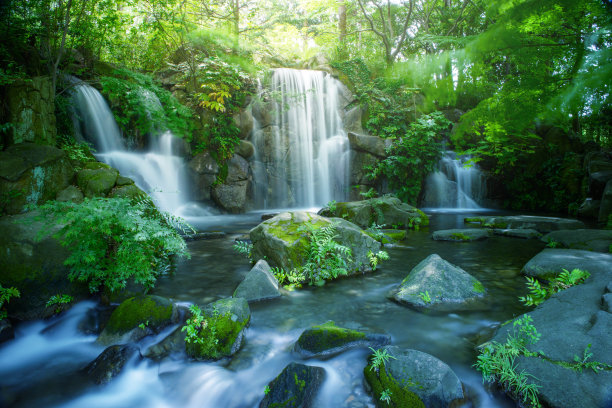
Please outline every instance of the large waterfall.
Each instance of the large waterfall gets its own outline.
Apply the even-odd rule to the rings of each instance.
[[[267,105],[269,122],[265,128],[255,129],[253,139],[256,150],[254,169],[256,205],[262,208],[297,207],[310,207],[321,206],[332,200],[344,200],[348,196],[349,156],[349,149],[347,136],[344,130],[339,108],[340,87],[338,81],[330,75],[320,71],[298,70],[282,68],[274,71],[271,79],[270,96],[271,100]]]
[[[103,97],[95,88],[83,83],[75,86],[73,94],[73,104],[75,112],[75,130],[77,135],[93,142],[96,150],[96,157],[100,160],[119,170],[121,174],[134,180],[137,186],[149,194],[161,209],[182,216],[188,202],[188,182],[185,164],[182,158],[177,155],[175,145],[176,139],[168,130],[151,136],[150,151],[144,152],[128,151],[121,137],[120,131],[111,111]],[[206,215],[207,211],[201,208],[200,215]]]
[[[458,157],[455,152],[450,151],[446,151],[438,164],[438,170],[428,175],[426,181],[422,207],[454,209],[473,209],[482,208],[479,204],[486,197],[486,181],[484,176],[475,165],[465,166],[467,158]]]

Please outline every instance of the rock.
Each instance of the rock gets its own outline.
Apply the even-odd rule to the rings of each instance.
[[[0,344],[1,344],[9,340],[13,340],[15,336],[13,327],[8,319],[3,319],[1,320],[0,321]]]
[[[348,350],[361,347],[369,347],[378,348],[390,344],[392,338],[388,335],[380,334],[367,334],[359,331],[338,327],[331,321],[324,324],[312,326],[304,331],[300,336],[294,346],[294,351],[299,354],[303,358],[327,358],[341,353]]]
[[[245,140],[241,140],[239,145],[237,147],[235,152],[239,155],[245,159],[248,159],[252,157],[255,151],[254,145],[250,142]]]
[[[345,112],[343,122],[345,130],[348,132],[363,133],[362,122],[362,118],[363,112],[360,106],[354,106]]]
[[[383,348],[391,357],[380,369],[373,368],[371,364],[364,369],[365,378],[372,388],[375,401],[379,401],[382,391],[387,389],[391,391],[391,404],[384,404],[380,403],[379,406],[400,407],[412,407],[445,408],[458,403],[465,398],[461,382],[448,365],[435,357],[420,351],[408,349],[403,350],[396,346],[388,346]]]
[[[580,229],[586,227],[580,220],[551,217],[535,216],[520,215],[518,216],[508,216],[486,217],[484,219],[483,226],[491,228],[502,229],[534,229],[542,233],[546,233],[557,230],[566,229]]]
[[[391,144],[391,139],[385,139],[375,136],[370,136],[358,134],[353,132],[349,132],[348,137],[351,149],[368,153],[378,157],[382,158],[386,157],[386,150]]]
[[[590,198],[586,198],[584,202],[579,206],[577,213],[579,217],[598,219],[601,204],[601,200],[594,200]]]
[[[606,160],[594,160],[589,162],[588,167],[588,171],[589,175],[592,175],[599,172],[606,171],[612,171],[612,161]]]
[[[250,109],[245,109],[234,115],[233,118],[234,123],[239,130],[239,138],[244,140],[248,137],[253,128],[254,122],[252,113]]]
[[[551,232],[542,237],[541,240],[548,243],[553,242],[563,248],[580,249],[591,251],[608,253],[612,244],[612,230],[586,229],[580,229],[576,230],[560,230]]]
[[[132,185],[134,185],[135,181],[130,178],[120,175],[119,175],[116,181],[115,185],[118,187]]]
[[[178,312],[176,306],[169,300],[165,298],[153,295],[140,295],[128,299],[121,303],[112,314],[104,329],[96,341],[101,344],[110,345],[139,340],[152,332],[157,333],[165,327],[177,322],[178,316]],[[144,328],[138,327],[144,324]]]
[[[272,381],[268,384],[269,390],[259,405],[260,408],[287,407],[306,408],[315,408],[314,401],[316,396],[325,378],[325,372],[324,368],[305,365],[293,362],[286,366],[280,374]]]
[[[447,241],[464,242],[487,239],[489,236],[489,231],[482,229],[477,229],[473,228],[471,229],[458,229],[440,230],[434,232],[432,238],[438,241]]]
[[[202,310],[202,314],[207,321],[207,328],[215,327],[214,336],[217,342],[213,342],[210,337],[213,333],[208,329],[205,344],[185,343],[186,351],[189,356],[199,360],[217,360],[225,357],[229,357],[236,353],[241,347],[244,333],[244,331],[249,323],[251,315],[248,303],[245,298],[226,298],[206,305]]]
[[[374,166],[381,160],[373,155],[365,152],[350,150],[350,176],[349,180],[351,185],[360,185],[375,186],[376,182],[368,176],[369,172],[366,168],[369,167]]]
[[[220,207],[231,213],[237,213],[244,212],[246,208],[247,198],[247,192],[249,168],[248,164],[244,158],[238,155],[234,155],[230,160],[228,164],[228,173],[224,182],[212,187],[212,197]]]
[[[216,180],[219,172],[219,168],[217,163],[208,152],[196,155],[188,164],[193,182],[194,187],[193,190],[195,200],[202,201],[211,199],[211,187]]]
[[[27,204],[41,205],[48,200],[55,199],[58,193],[68,187],[74,176],[74,170],[63,151],[54,147],[27,143],[14,145],[5,150],[0,152],[0,213],[15,214],[23,212]]]
[[[429,221],[427,215],[420,210],[405,203],[393,196],[386,196],[379,198],[375,198],[359,201],[336,203],[335,208],[324,207],[318,214],[330,217],[341,217],[364,228],[370,227],[374,223],[381,226],[396,227],[413,227],[417,225],[424,226],[428,225]]]
[[[333,218],[329,219],[318,215],[301,211],[282,213],[261,223],[250,231],[250,237],[253,244],[252,259],[267,259],[270,264],[288,271],[301,266],[306,260],[306,247],[307,243],[306,232],[301,230],[306,222],[316,228],[330,225],[333,222],[337,222],[336,230],[337,236],[336,241],[352,250],[352,261],[347,264],[348,274],[369,270],[369,259],[367,255],[370,251],[376,253],[380,248],[380,243],[368,236],[365,232],[355,225],[343,219]]]
[[[271,269],[265,260],[259,260],[253,268],[249,272],[233,293],[233,297],[240,298],[244,298],[249,302],[253,302],[280,297],[279,284]]]
[[[384,244],[398,242],[402,241],[406,238],[407,234],[406,230],[390,229],[382,229],[381,232],[383,234],[383,238],[382,243]]]
[[[252,113],[253,118],[257,121],[260,128],[263,129],[275,124],[276,118],[276,112],[275,105],[274,101],[267,101],[257,100],[252,103],[251,107]]]
[[[341,109],[345,109],[354,102],[355,102],[356,98],[347,86],[343,82],[339,81],[334,81],[338,87],[338,94],[339,100],[338,102]],[[329,61],[321,63],[317,65],[321,66],[325,65],[329,66]]]
[[[607,170],[596,172],[590,175],[589,178],[588,195],[597,199],[600,198],[603,192],[608,181],[612,179],[612,168],[611,170]]]
[[[88,297],[89,293],[86,285],[78,282],[73,283],[68,280],[69,268],[63,264],[69,255],[68,249],[63,247],[52,235],[60,229],[59,225],[54,227],[39,240],[38,236],[43,227],[43,223],[36,218],[40,216],[37,212],[30,212],[24,214],[0,218],[0,277],[0,281],[4,287],[16,287],[22,295],[18,298],[12,298],[7,307],[9,316],[19,319],[36,319],[49,316],[53,311],[46,309],[46,302],[54,295],[59,293],[73,296],[76,301]]]
[[[141,358],[140,352],[139,348],[132,344],[114,345],[107,348],[92,362],[84,369],[89,377],[95,384],[104,384],[109,383],[115,377],[120,374],[125,365],[132,360]]]
[[[115,185],[119,175],[119,172],[115,169],[105,164],[96,162],[90,162],[85,165],[84,168],[77,173],[77,181],[79,187],[86,197],[91,198],[97,196],[107,196]]]
[[[460,268],[446,261],[436,254],[432,254],[415,266],[398,287],[392,290],[388,297],[397,302],[417,309],[450,310],[462,310],[470,307],[470,302],[482,297],[485,293],[485,289],[481,282]]]
[[[114,188],[109,195],[109,197],[122,197],[132,199],[138,197],[148,195],[136,185],[132,184],[130,185],[126,185]]]
[[[612,401],[612,371],[604,370],[597,373],[590,369],[585,368],[579,372],[566,366],[574,363],[577,355],[582,361],[586,348],[591,345],[588,351],[593,355],[587,360],[612,365],[612,338],[610,334],[612,327],[612,315],[603,309],[602,296],[612,282],[612,255],[576,250],[546,249],[526,264],[524,270],[538,270],[538,276],[543,276],[560,273],[563,269],[579,268],[590,272],[591,276],[583,283],[554,294],[550,298],[528,313],[532,320],[532,324],[541,336],[535,344],[526,345],[530,351],[543,353],[547,358],[519,356],[515,361],[517,371],[528,373],[528,382],[539,385],[538,394],[544,406],[563,408],[578,407],[608,407]],[[508,324],[501,327],[492,340],[505,344],[509,332],[513,330],[513,324]]]
[[[79,188],[73,185],[70,185],[63,190],[57,193],[56,201],[65,202],[71,202],[79,204],[83,202],[84,195]]]
[[[605,268],[609,269],[612,261],[612,255],[581,250],[567,249],[551,249],[547,248],[535,256],[524,265],[521,273],[527,276],[534,277],[541,279],[547,279],[553,276],[557,276],[565,269],[569,271],[573,269],[580,269],[587,270],[592,274],[591,270],[586,269],[586,264],[597,269],[597,270]]]
[[[612,180],[607,182],[607,183],[601,198],[600,211],[599,209],[598,221],[603,223],[607,223],[609,221],[609,217],[612,213]]]
[[[518,238],[527,239],[536,239],[541,238],[542,234],[536,230],[532,229],[494,229],[494,234],[502,236]]]
[[[196,155],[189,163],[188,166],[194,173],[201,174],[217,175],[219,171],[218,165],[215,159],[207,152]]]

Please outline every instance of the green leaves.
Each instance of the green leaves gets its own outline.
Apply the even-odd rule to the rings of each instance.
[[[547,285],[543,287],[537,279],[530,277],[526,277],[526,284],[530,292],[531,293],[523,297],[519,297],[519,300],[527,306],[536,306],[538,305],[547,299],[553,294],[561,291],[575,285],[583,283],[590,276],[589,272],[578,269],[573,269],[571,272],[563,269],[563,272],[558,276],[550,280]]]
[[[2,308],[8,303],[11,298],[16,298],[20,297],[20,291],[13,287],[5,288],[0,284],[0,320],[1,320],[7,317],[7,312]]]

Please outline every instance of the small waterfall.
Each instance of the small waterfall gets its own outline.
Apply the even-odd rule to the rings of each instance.
[[[425,190],[422,204],[424,207],[437,208],[464,209],[476,209],[482,207],[477,203],[482,202],[486,195],[486,182],[485,178],[476,165],[468,166],[464,164],[470,159],[467,157],[457,157],[456,153],[451,151],[446,151],[438,164],[438,170],[428,175],[425,184]]]
[[[122,140],[119,128],[111,112],[102,95],[94,88],[86,84],[80,84],[74,87],[73,102],[75,113],[75,131],[85,139],[93,142],[97,151],[95,155],[100,160],[117,169],[124,176],[132,178],[138,187],[150,194],[160,209],[179,215],[210,215],[209,211],[201,207],[194,213],[193,206],[189,206],[191,214],[181,214],[188,204],[188,182],[186,166],[182,158],[175,154],[175,149],[176,138],[168,131],[155,135],[151,135],[150,152],[135,152],[127,150]]]
[[[274,71],[271,81],[271,93],[276,99],[268,105],[271,119],[266,128],[261,128],[262,124],[256,124],[253,139],[256,150],[254,167],[256,194],[264,196],[256,198],[256,202],[264,208],[295,207],[310,207],[321,206],[332,200],[342,201],[348,196],[349,154],[348,140],[339,111],[339,82],[330,75],[320,71],[300,70],[281,68]]]

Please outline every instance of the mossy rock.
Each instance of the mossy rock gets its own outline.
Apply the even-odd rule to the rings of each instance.
[[[383,236],[390,238],[391,242],[384,242],[383,240],[383,243],[389,243],[398,242],[402,241],[406,239],[407,234],[406,230],[394,229],[384,229],[380,231],[385,235]]]
[[[398,384],[395,380],[387,374],[384,366],[378,369],[378,370],[370,364],[364,368],[364,377],[366,381],[371,388],[374,402],[378,408],[425,408],[425,405],[417,395],[411,390],[409,385],[404,385]],[[380,398],[384,391],[390,393],[391,398],[389,402],[383,401]]]
[[[338,354],[347,350],[359,347],[381,347],[390,343],[390,336],[379,334],[368,334],[355,330],[338,327],[331,321],[320,325],[316,325],[305,330],[300,336],[294,346],[294,351],[298,353],[304,358],[319,357],[329,357]]]
[[[584,223],[578,220],[553,217],[535,216],[519,215],[517,216],[510,216],[488,217],[484,218],[483,226],[488,228],[503,229],[534,229],[541,233],[546,233],[558,230],[572,230],[585,228]]]
[[[109,196],[112,197],[122,197],[132,199],[143,196],[148,195],[136,185],[132,184],[130,185],[126,185],[115,187],[112,191]]]
[[[260,408],[275,408],[292,407],[301,408],[313,407],[316,396],[325,378],[325,369],[320,367],[310,366],[293,362],[286,366],[283,370],[268,386],[269,390],[259,405]]]
[[[247,300],[243,298],[229,298],[219,300],[210,304],[203,308],[202,313],[207,322],[206,328],[200,334],[205,342],[201,343],[187,342],[185,346],[186,351],[189,356],[198,360],[217,360],[226,357],[230,357],[238,351],[242,343],[243,333],[250,321],[250,311]]]
[[[152,331],[157,333],[163,328],[171,324],[176,320],[177,314],[176,308],[170,300],[159,296],[151,295],[140,295],[128,299],[121,303],[113,312],[106,326],[100,335],[97,341],[102,344],[116,344],[128,341],[136,341],[146,336]]]
[[[487,239],[491,233],[485,229],[467,228],[469,229],[452,229],[435,231],[432,236],[433,239],[437,241],[465,242],[475,241],[480,240]]]
[[[107,196],[110,191],[114,187],[119,175],[119,172],[105,164],[97,162],[89,162],[84,165],[84,168],[77,173],[77,180],[79,188],[81,189],[86,197],[91,198],[97,196]]]

